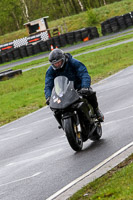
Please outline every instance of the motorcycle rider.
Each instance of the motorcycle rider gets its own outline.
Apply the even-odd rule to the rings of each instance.
[[[58,76],[66,76],[70,81],[74,81],[74,86],[80,93],[82,95],[86,94],[88,102],[92,105],[93,108],[98,120],[102,122],[104,121],[104,117],[98,106],[98,100],[97,102],[96,92],[94,92],[90,86],[91,84],[91,78],[84,64],[77,60],[73,58],[71,54],[67,53],[64,53],[64,51],[60,49],[56,48],[49,54],[49,61],[51,64],[46,73],[45,80],[45,89],[44,87],[46,102],[48,106],[49,104],[49,103],[53,87],[54,87],[54,79]]]

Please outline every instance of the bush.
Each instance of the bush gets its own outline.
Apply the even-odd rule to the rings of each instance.
[[[90,9],[90,7],[87,11],[87,17],[88,21],[87,19],[88,23],[88,26],[91,26],[97,24],[99,22],[98,17],[95,10],[94,9]]]

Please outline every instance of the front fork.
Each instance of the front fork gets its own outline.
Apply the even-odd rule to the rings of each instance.
[[[77,132],[80,133],[82,132],[82,130],[79,119],[77,112],[78,111],[74,111],[75,117],[76,121],[75,119],[76,122]]]
[[[54,116],[57,121],[59,124],[58,128],[60,129],[63,128],[62,125],[61,115],[55,112],[54,111]]]
[[[63,126],[63,121],[68,118],[71,118],[73,122],[73,125],[74,131],[76,135],[77,141],[81,140],[82,136],[81,137],[82,132],[81,134],[82,131],[79,119],[77,111],[73,111],[75,112],[62,114],[62,124]]]
[[[81,133],[82,131],[79,119],[77,112],[78,111],[73,111],[75,112],[70,113],[72,112],[69,112],[61,114],[54,113],[54,115],[59,124],[58,128],[61,129],[59,128],[63,128],[64,130],[63,123],[63,119],[65,119],[71,117],[74,119],[77,131],[77,132]]]

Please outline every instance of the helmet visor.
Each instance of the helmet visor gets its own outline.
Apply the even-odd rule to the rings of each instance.
[[[54,67],[54,68],[58,69],[62,67],[63,65],[63,59],[61,59],[57,61],[53,61],[51,62]]]

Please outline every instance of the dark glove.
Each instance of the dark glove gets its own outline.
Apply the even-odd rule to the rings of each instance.
[[[46,104],[49,105],[50,101],[50,97],[49,96],[46,100]]]
[[[78,92],[82,95],[84,95],[88,93],[89,92],[89,88],[81,88]]]

